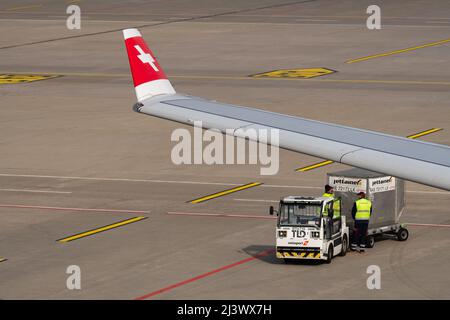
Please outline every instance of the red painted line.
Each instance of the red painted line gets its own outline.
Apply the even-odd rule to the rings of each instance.
[[[174,284],[167,287],[163,288],[142,296],[135,298],[135,300],[144,300],[149,298],[174,289],[182,286],[196,281],[215,274],[226,270],[252,261],[264,256],[266,256],[274,252],[274,249],[270,249],[261,252],[253,256],[239,261],[219,268],[203,274],[197,276]]]
[[[262,219],[268,219],[272,220],[278,218],[271,216],[254,215],[238,214],[231,214],[213,213],[209,213],[189,212],[167,212],[168,215],[178,215],[195,216],[199,216],[218,217],[237,218],[241,218]]]
[[[0,207],[9,208],[16,208],[37,209],[55,210],[68,211],[84,211],[105,212],[110,212],[131,213],[149,213],[149,211],[124,210],[107,209],[93,208],[80,208],[60,207],[40,206],[22,205],[0,204]]]
[[[438,224],[433,224],[417,223],[404,223],[408,226],[416,226],[433,227],[445,227],[450,228],[450,225]]]

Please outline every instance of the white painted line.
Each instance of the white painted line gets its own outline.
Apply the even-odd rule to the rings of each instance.
[[[19,205],[11,204],[0,204],[0,207],[7,208],[14,208],[37,209],[54,210],[71,211],[81,211],[102,212],[106,212],[129,213],[141,213],[146,214],[150,213],[149,211],[133,210],[114,209],[92,208],[80,208],[62,207],[40,206],[27,205],[23,205],[17,204]]]
[[[161,183],[186,184],[214,185],[237,186],[243,185],[236,183],[227,183],[209,182],[178,180],[165,180],[143,179],[139,179],[117,178],[109,178],[89,177],[67,176],[42,175],[35,175],[13,174],[0,174],[0,176],[13,177],[19,177],[38,178],[61,179],[82,180],[105,181],[111,181],[134,182],[138,182]]]
[[[73,192],[65,191],[60,191],[42,190],[23,189],[0,189],[0,191],[9,192],[20,192],[39,193],[45,193],[62,194],[70,194]]]
[[[419,223],[404,223],[408,226],[417,226],[434,227],[445,227],[450,228],[450,225],[442,224],[435,224]]]
[[[309,19],[303,18],[299,18],[295,20],[301,22],[303,21],[308,22],[338,22],[339,20],[323,19]]]
[[[214,185],[227,186],[239,186],[243,183],[210,182],[198,181],[176,180],[168,180],[146,179],[117,178],[86,177],[72,176],[39,175],[19,174],[1,174],[0,172],[0,176],[11,177],[43,178],[55,179],[88,180],[97,181],[140,182],[157,183],[180,184]],[[284,185],[264,184],[259,187],[266,188],[280,188],[303,189],[323,189],[323,186],[313,186],[291,185]],[[408,193],[436,194],[450,195],[450,192],[444,191],[427,191],[413,190],[409,190],[405,192]]]
[[[237,218],[246,218],[259,219],[272,220],[277,219],[277,217],[271,216],[256,215],[242,214],[234,214],[216,213],[194,212],[172,212],[167,212],[168,215],[196,216],[216,217]],[[450,225],[444,224],[438,224],[416,223],[410,223],[406,222],[405,224],[408,226],[413,226],[436,227],[443,227],[450,228]]]
[[[240,214],[229,214],[213,213],[209,213],[189,212],[167,212],[168,215],[174,215],[195,216],[202,216],[217,217],[238,218],[243,218],[262,219],[266,219],[272,220],[278,218],[271,216],[254,215]]]

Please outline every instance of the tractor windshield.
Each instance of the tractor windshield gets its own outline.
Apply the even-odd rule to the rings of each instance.
[[[319,226],[322,213],[322,203],[318,202],[312,202],[307,203],[282,203],[280,207],[279,214],[279,226],[295,226],[302,225]]]

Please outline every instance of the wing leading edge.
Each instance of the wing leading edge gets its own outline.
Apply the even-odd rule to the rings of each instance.
[[[177,94],[172,88],[170,91],[149,95],[135,106],[134,110],[138,112],[186,124],[193,125],[194,121],[202,121],[203,128],[210,129],[217,129],[223,132],[228,129],[279,129],[279,146],[282,148],[378,172],[435,187],[450,191],[450,147],[376,132],[306,119],[298,117],[251,108],[213,102],[199,98]]]

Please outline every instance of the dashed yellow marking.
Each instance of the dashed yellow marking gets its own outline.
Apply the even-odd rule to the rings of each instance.
[[[321,162],[311,165],[295,169],[295,171],[300,172],[305,172],[311,170],[328,165],[334,163],[334,161],[330,160],[326,160]],[[442,128],[433,128],[428,130],[427,130],[407,136],[407,138],[414,139],[416,139],[423,136],[443,130]]]
[[[36,81],[44,80],[59,77],[59,75],[45,75],[23,74],[0,74],[0,84],[11,84],[26,83]]]
[[[326,160],[315,164],[304,167],[299,168],[294,171],[297,171],[303,172],[308,171],[320,167],[331,164],[334,162],[330,160]]]
[[[428,130],[427,130],[411,135],[407,136],[407,138],[414,139],[416,139],[423,136],[436,132],[443,130],[442,128],[433,128]]]
[[[258,186],[264,184],[260,182],[253,182],[244,185],[229,189],[199,198],[189,201],[187,202],[194,204],[199,203],[229,194],[232,193],[250,188]]]
[[[81,233],[61,239],[57,240],[59,242],[69,242],[75,240],[95,234],[109,230],[115,228],[126,225],[132,223],[140,221],[147,218],[148,217],[139,216],[112,224],[106,226]]]
[[[444,40],[438,41],[421,45],[408,48],[399,50],[391,51],[386,53],[382,53],[368,56],[347,61],[346,63],[350,64],[352,63],[369,60],[370,59],[382,57],[391,55],[398,54],[415,50],[428,47],[435,46],[450,42],[450,39],[446,39]]]
[[[267,77],[272,78],[300,78],[307,79],[325,75],[337,72],[326,68],[306,68],[304,69],[286,69],[276,70],[268,72],[253,75],[250,77],[257,78],[263,78]]]

